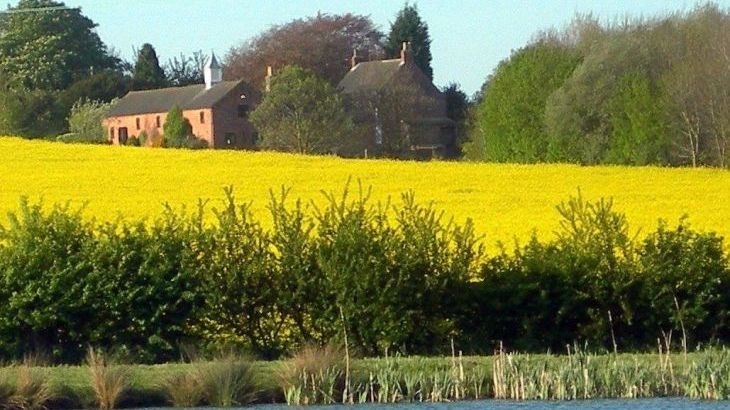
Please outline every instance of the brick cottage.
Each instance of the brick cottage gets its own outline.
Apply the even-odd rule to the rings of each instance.
[[[111,110],[103,124],[108,131],[109,141],[114,144],[125,145],[131,137],[138,137],[144,132],[147,136],[147,145],[154,145],[161,140],[162,128],[168,112],[175,106],[181,107],[185,118],[189,120],[195,136],[206,141],[211,148],[253,148],[256,142],[256,131],[248,119],[248,114],[258,101],[260,97],[256,91],[243,81],[222,81],[222,69],[215,56],[212,54],[204,69],[204,84],[140,91],[133,91],[124,96]]]

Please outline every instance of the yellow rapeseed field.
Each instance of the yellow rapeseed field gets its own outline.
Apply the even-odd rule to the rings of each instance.
[[[551,236],[559,221],[555,205],[581,190],[585,198],[613,197],[617,209],[626,213],[633,228],[646,232],[653,230],[660,217],[675,223],[681,215],[687,214],[693,226],[702,230],[713,230],[725,236],[730,235],[730,172],[716,169],[671,169],[652,167],[583,167],[571,165],[506,165],[448,162],[408,162],[384,160],[348,160],[331,157],[294,155],[273,153],[205,150],[199,151],[103,146],[74,145],[3,137],[0,141],[0,215],[16,209],[19,198],[24,195],[50,203],[70,201],[74,204],[88,203],[85,214],[101,219],[152,216],[159,214],[163,203],[194,205],[199,198],[221,199],[224,186],[233,185],[237,198],[253,202],[256,212],[265,218],[269,191],[291,186],[292,196],[321,203],[324,198],[320,190],[341,192],[349,178],[373,187],[373,199],[398,198],[403,191],[414,190],[418,201],[430,201],[459,222],[470,216],[490,247],[497,241],[510,242],[515,238],[525,240],[535,228],[542,239]]]

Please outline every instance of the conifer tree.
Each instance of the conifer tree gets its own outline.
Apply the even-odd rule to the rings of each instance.
[[[145,43],[139,51],[137,56],[137,60],[134,68],[132,86],[133,90],[145,90],[163,87],[167,85],[167,80],[164,71],[160,66],[159,61],[154,48],[151,44]]]

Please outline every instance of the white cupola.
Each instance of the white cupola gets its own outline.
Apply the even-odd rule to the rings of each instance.
[[[214,52],[211,52],[211,56],[204,68],[204,76],[206,91],[210,89],[215,85],[221,82],[222,80],[223,71],[215,56]]]

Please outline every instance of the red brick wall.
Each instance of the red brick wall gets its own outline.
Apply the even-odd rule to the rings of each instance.
[[[107,129],[107,134],[110,142],[114,144],[119,144],[119,128],[127,127],[128,137],[138,137],[144,130],[151,139],[163,135],[163,127],[167,113],[152,113],[150,114],[144,114],[116,117],[110,117],[104,120],[103,124]],[[213,146],[212,141],[213,131],[212,120],[212,109],[202,109],[200,110],[188,110],[183,112],[183,117],[188,119],[191,124],[194,135],[209,142],[209,146]],[[200,113],[203,113],[203,121],[201,122]],[[159,127],[157,127],[158,121],[159,117]]]
[[[260,97],[258,93],[246,84],[242,82],[239,86],[220,101],[213,108],[213,113],[214,123],[213,127],[214,141],[212,145],[216,148],[255,148],[255,137],[256,131],[252,124],[248,121],[248,116],[259,102]],[[239,105],[244,105],[248,106],[248,113],[244,116],[240,118],[238,110]],[[227,144],[227,135],[231,136],[231,144]]]

